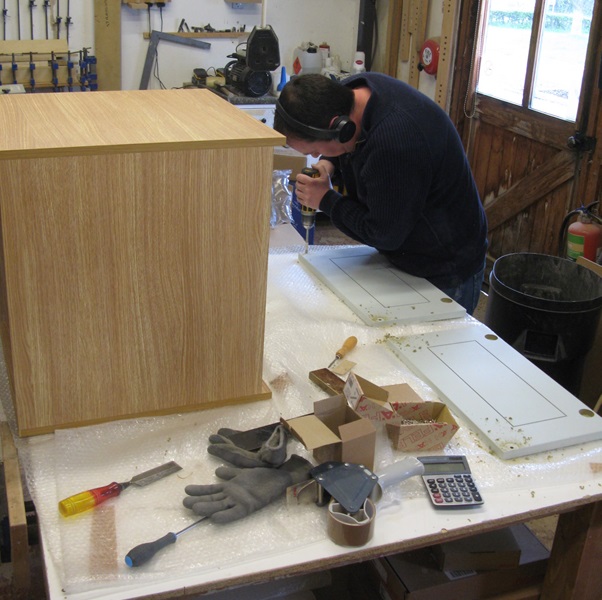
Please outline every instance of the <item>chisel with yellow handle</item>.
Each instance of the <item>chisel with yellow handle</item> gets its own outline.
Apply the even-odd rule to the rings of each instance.
[[[134,476],[130,481],[122,483],[113,482],[107,485],[100,487],[91,489],[68,497],[59,502],[59,511],[62,516],[67,517],[84,512],[95,507],[109,499],[120,495],[122,491],[131,485],[142,487],[154,482],[182,469],[176,462],[171,461],[165,464]]]
[[[351,336],[346,339],[341,348],[337,351],[335,355],[335,359],[329,364],[327,368],[331,368],[335,363],[336,361],[341,359],[357,345],[357,339],[355,336]]]

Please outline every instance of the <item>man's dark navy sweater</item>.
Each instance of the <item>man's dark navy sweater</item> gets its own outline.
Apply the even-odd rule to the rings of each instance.
[[[351,88],[368,86],[372,92],[363,115],[361,136],[354,152],[335,158],[327,158],[340,170],[344,184],[344,196],[332,189],[322,199],[320,207],[336,227],[357,241],[375,248],[388,257],[392,264],[413,275],[425,278],[440,288],[456,287],[483,268],[487,246],[487,227],[486,218],[462,143],[449,117],[435,102],[405,83],[378,73],[366,73],[350,77],[343,82]]]

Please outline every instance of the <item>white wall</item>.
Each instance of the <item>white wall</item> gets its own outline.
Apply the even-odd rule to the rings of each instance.
[[[281,62],[286,68],[289,75],[292,71],[293,50],[302,43],[311,41],[317,44],[327,40],[333,53],[339,54],[344,69],[350,69],[356,48],[359,0],[305,0],[301,3],[294,0],[265,0],[265,24],[271,25],[279,39]],[[174,33],[183,17],[189,26],[205,26],[209,23],[216,29],[224,29],[246,25],[246,31],[262,24],[262,6],[258,4],[241,4],[242,8],[233,8],[233,4],[224,0],[174,0],[163,11],[163,31]],[[194,68],[201,67],[206,69],[224,67],[230,60],[227,55],[234,53],[237,46],[243,39],[226,39],[206,38],[212,44],[209,50],[190,48],[166,42],[159,42],[159,71],[161,79],[166,87],[180,87],[185,82],[189,82]],[[136,89],[139,85],[147,49],[147,42],[141,38],[144,31],[148,31],[148,12],[123,8],[122,13],[122,89]],[[161,30],[159,11],[151,9],[152,29]],[[158,81],[152,78],[148,88],[160,87]]]
[[[94,17],[92,0],[75,0],[70,2],[70,13],[72,24],[70,28],[70,49],[76,51],[93,46],[93,25]],[[31,40],[31,22],[28,4],[25,0],[7,0],[6,5],[7,12],[6,27],[6,42],[13,40]],[[37,0],[33,9],[34,40],[46,39],[45,13],[42,0]],[[49,39],[56,39],[55,17],[56,13],[56,0],[51,0],[49,13]],[[60,31],[60,38],[66,39],[65,21],[67,16],[66,9],[67,1],[63,0],[60,5],[62,19]],[[17,5],[20,5],[20,37],[19,34]],[[4,32],[0,12],[0,37]],[[4,7],[3,2],[0,8]]]
[[[291,75],[294,49],[303,42],[329,42],[332,53],[340,56],[343,70],[350,70],[356,48],[359,0],[266,0],[262,11],[262,4],[241,4],[241,9],[234,8],[231,2],[224,0],[171,0],[163,10],[163,32],[175,32],[182,18],[191,26],[204,26],[210,23],[216,30],[246,25],[247,31],[262,24],[262,17],[265,12],[265,22],[273,27],[279,39],[281,62]],[[205,50],[163,42],[159,43],[159,72],[165,87],[180,87],[191,80],[193,68],[223,67],[231,60],[226,56],[233,53],[242,39],[220,39],[210,38],[211,50]],[[132,9],[124,5],[121,10],[122,22],[122,89],[138,89],[149,42],[143,39],[143,33],[149,30],[148,11]],[[70,31],[70,50],[77,51],[85,47],[94,52],[94,19],[93,0],[75,0],[70,3],[72,25]],[[376,70],[381,70],[386,43],[389,0],[379,0],[377,4],[379,28],[377,53],[374,64]],[[444,0],[430,0],[427,37],[440,36]],[[34,38],[41,39],[45,38],[45,26],[43,2],[39,0],[34,9]],[[8,2],[7,41],[18,39],[16,5],[16,0]],[[421,72],[419,89],[430,97],[435,97],[436,78]],[[26,2],[21,0],[21,39],[30,39],[30,17]],[[151,10],[151,27],[161,30],[160,12],[154,6]],[[410,63],[399,63],[399,78],[407,81]],[[60,3],[63,20],[60,37],[65,37],[66,0]],[[57,0],[51,0],[51,21],[53,23]],[[156,89],[160,85],[153,76],[148,87]],[[51,37],[55,36],[55,29],[51,28]]]
[[[272,26],[279,39],[281,62],[291,74],[294,49],[303,42],[329,42],[333,53],[340,55],[343,69],[350,70],[356,48],[359,0],[265,0],[265,23]],[[234,8],[231,2],[224,0],[171,0],[163,10],[163,32],[175,32],[183,17],[190,26],[204,26],[210,23],[216,30],[246,25],[246,32],[262,24],[262,4],[241,4],[241,9]],[[230,60],[227,55],[233,53],[241,39],[205,39],[212,44],[210,51],[161,41],[158,47],[160,76],[166,87],[181,87],[184,82],[190,82],[194,68],[224,67]],[[124,5],[121,10],[122,22],[122,89],[135,89],[139,86],[149,41],[142,38],[149,29],[148,10],[137,10]],[[94,19],[93,0],[75,0],[70,2],[72,23],[69,50],[76,51],[88,46],[94,53]],[[34,9],[34,39],[45,39],[45,28],[43,1],[39,0]],[[16,0],[8,3],[7,40],[18,40],[16,6]],[[30,39],[30,21],[27,3],[21,0],[21,39]],[[154,6],[151,10],[151,24],[153,29],[161,30],[160,11]],[[63,19],[60,37],[65,38],[66,0],[59,3]],[[159,83],[152,77],[148,88],[159,88]],[[55,14],[56,0],[51,0],[51,12]],[[56,37],[53,28],[50,37]]]
[[[350,70],[355,53],[360,0],[265,0],[265,8],[260,4],[240,4],[241,8],[233,8],[233,3],[225,0],[171,0],[163,10],[163,32],[176,32],[182,18],[191,26],[204,26],[209,23],[216,29],[246,26],[246,31],[250,32],[254,26],[261,26],[264,13],[265,23],[272,26],[279,40],[281,61],[288,73],[292,72],[293,50],[303,42],[329,43],[333,53],[340,55],[343,69]],[[227,56],[235,51],[238,44],[245,39],[222,39],[210,38],[205,40],[211,44],[211,49],[205,50],[161,41],[159,45],[159,73],[165,87],[181,87],[184,82],[190,82],[193,68],[224,67],[230,60]],[[149,29],[149,14],[147,10],[133,9],[124,4],[121,9],[121,79],[122,89],[138,89],[149,41],[142,38]],[[94,54],[94,0],[75,0],[70,3],[72,25],[70,29],[69,49],[75,52],[89,47]],[[6,37],[7,41],[19,39],[16,0],[8,0],[7,5],[8,13]],[[34,39],[46,39],[43,1],[39,0],[34,9]],[[28,2],[20,0],[21,39],[31,39],[31,23]],[[151,10],[151,27],[161,31],[160,11],[154,6]],[[65,38],[66,0],[59,3],[62,17],[61,38]],[[54,24],[56,12],[56,0],[50,0],[50,22]],[[159,82],[152,78],[148,88],[159,88]],[[50,26],[50,39],[56,38],[56,28]]]

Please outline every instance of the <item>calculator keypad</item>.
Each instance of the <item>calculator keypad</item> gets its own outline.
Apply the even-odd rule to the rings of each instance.
[[[423,479],[432,502],[438,508],[456,508],[472,506],[483,504],[483,500],[471,475],[469,474],[455,474],[444,476],[423,475]]]

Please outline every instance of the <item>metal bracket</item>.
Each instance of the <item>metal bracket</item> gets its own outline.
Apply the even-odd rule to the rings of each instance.
[[[589,152],[594,150],[596,145],[596,141],[597,141],[595,137],[588,136],[582,132],[578,131],[575,131],[574,135],[570,136],[567,141],[567,147],[578,152]]]
[[[212,44],[195,38],[184,37],[173,34],[153,30],[151,34],[139,89],[144,90],[148,88],[153,65],[156,54],[158,44],[160,40],[169,41],[175,43],[191,46],[204,49],[209,49]]]

